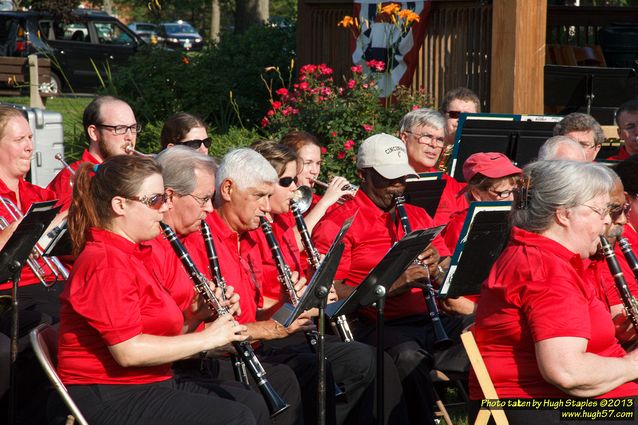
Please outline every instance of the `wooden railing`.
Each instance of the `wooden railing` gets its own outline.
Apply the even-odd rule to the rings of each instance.
[[[463,85],[473,90],[479,95],[484,110],[489,111],[490,99],[490,65],[492,58],[491,44],[492,38],[492,9],[488,2],[459,0],[433,0],[424,42],[419,54],[419,62],[413,81],[413,88],[423,87],[429,91],[436,106],[447,90]],[[352,15],[352,0],[299,0],[299,15],[297,31],[297,60],[300,65],[310,63],[325,63],[334,68],[336,75],[348,75],[351,64],[351,52],[353,40],[350,32],[337,26],[337,22],[345,15]],[[613,23],[638,23],[638,7],[581,7],[549,6],[547,16],[547,44],[567,44],[582,45],[599,44],[598,33],[600,28]]]
[[[413,83],[414,89],[423,87],[428,90],[437,106],[446,91],[459,86],[464,86],[473,90],[481,98],[483,110],[489,110],[490,82],[489,76],[491,55],[491,6],[482,5],[477,2],[445,1],[433,1],[424,42],[419,54],[419,63],[415,72]]]

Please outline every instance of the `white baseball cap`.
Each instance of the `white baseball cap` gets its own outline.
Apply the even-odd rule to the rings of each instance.
[[[385,178],[389,180],[412,175],[419,177],[415,170],[409,165],[407,152],[404,143],[399,139],[395,137],[384,133],[380,133],[367,138],[360,146],[357,155],[357,169],[372,168]]]

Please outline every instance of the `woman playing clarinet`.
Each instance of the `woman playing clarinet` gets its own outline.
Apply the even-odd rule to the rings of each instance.
[[[58,360],[58,372],[80,410],[91,424],[246,424],[269,423],[266,405],[259,411],[218,395],[219,388],[205,383],[175,379],[170,371],[172,362],[247,338],[237,333],[246,329],[234,321],[231,314],[220,317],[199,333],[184,334],[185,329],[193,328],[166,289],[162,274],[153,266],[151,248],[144,243],[160,234],[160,223],[167,208],[161,169],[154,160],[135,156],[116,156],[105,160],[91,178],[92,165],[84,164],[78,169],[69,216],[69,228],[75,251],[79,253],[73,272],[61,297],[61,315]]]
[[[606,305],[599,295],[598,284],[590,279],[586,271],[589,257],[597,252],[601,235],[610,223],[610,192],[613,186],[613,178],[601,164],[568,161],[539,161],[524,167],[524,182],[516,189],[511,221],[513,226],[509,243],[494,265],[481,290],[474,331],[477,344],[500,399],[550,399],[599,398],[621,398],[619,404],[634,405],[638,391],[638,352],[625,353],[614,336],[614,326]],[[506,410],[509,424],[558,424],[561,419],[561,408],[556,409]],[[478,404],[483,396],[472,374],[470,382],[471,398]],[[606,423],[603,417],[596,423]]]

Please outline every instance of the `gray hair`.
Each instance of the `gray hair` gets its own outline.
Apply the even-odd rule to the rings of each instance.
[[[250,187],[254,187],[262,183],[270,183],[274,184],[278,182],[278,174],[270,163],[260,154],[253,149],[245,148],[239,148],[231,151],[224,156],[217,171],[216,180],[216,189],[219,190],[221,183],[227,179],[231,180],[242,190]]]
[[[572,159],[570,158],[562,158],[558,156],[558,151],[560,147],[566,147],[582,154],[583,159],[585,155],[584,150],[578,142],[568,136],[558,135],[549,138],[540,148],[538,154],[538,160],[549,160]]]
[[[399,124],[400,132],[409,131],[418,126],[429,126],[438,129],[445,128],[446,121],[443,115],[439,112],[433,109],[425,108],[421,108],[409,112],[402,118]]]
[[[590,115],[583,113],[574,112],[567,115],[559,122],[555,126],[553,130],[553,135],[565,135],[568,133],[578,131],[593,131],[594,135],[594,143],[597,145],[601,145],[605,139],[604,133],[599,123]]]
[[[197,183],[195,171],[199,170],[214,176],[217,170],[217,164],[213,158],[187,146],[176,146],[163,150],[156,158],[157,162],[162,166],[162,174],[165,188],[171,187],[178,195],[187,195],[192,193],[195,189]]]
[[[538,161],[528,164],[523,171],[525,177],[531,181],[526,208],[512,210],[510,218],[513,225],[532,232],[540,233],[548,229],[553,221],[555,212],[560,208],[571,208],[581,205],[597,196],[607,194],[613,189],[613,179],[607,167],[598,163],[556,160],[557,161]]]

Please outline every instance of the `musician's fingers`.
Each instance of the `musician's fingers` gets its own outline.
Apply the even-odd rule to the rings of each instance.
[[[226,287],[225,294],[226,298],[230,299],[235,295],[234,288],[233,286],[227,285]]]

